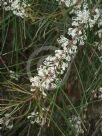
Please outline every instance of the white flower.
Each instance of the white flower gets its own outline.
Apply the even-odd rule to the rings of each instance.
[[[76,136],[79,136],[80,134],[84,134],[84,128],[83,130],[81,123],[82,125],[80,118],[76,116],[73,115],[70,119],[69,117],[69,120],[72,126],[76,131]]]
[[[69,47],[68,53],[69,51],[69,54],[73,56],[74,55],[76,54],[77,50],[77,46],[73,45],[70,49]]]
[[[87,24],[87,23],[89,19],[89,12],[85,11],[81,12],[83,11],[77,11],[76,13],[77,17],[71,19],[73,20],[72,25],[73,26],[79,26],[79,24]]]
[[[93,98],[98,99],[102,99],[102,87],[100,87],[96,90],[93,90],[92,93],[93,94],[91,98],[92,99]]]
[[[38,70],[38,76],[42,77],[40,78],[44,77],[46,77],[44,76],[48,74],[48,70],[47,72],[45,65],[44,67],[41,68],[40,66],[37,70]]]
[[[31,82],[33,87],[39,87],[41,83],[41,78],[39,76],[35,76],[33,79],[33,76],[30,80],[30,82]],[[32,89],[32,91],[33,91],[33,90]]]
[[[69,7],[77,3],[79,1],[77,0],[55,0],[59,2],[59,4],[64,3],[66,7]]]
[[[66,55],[63,50],[55,50],[55,57],[59,59],[62,59],[66,57]]]
[[[98,8],[95,9],[95,12],[92,16],[90,13],[88,6],[88,4],[84,3],[83,4],[83,9],[80,8],[74,11],[75,15],[76,16],[72,18],[72,26],[78,27],[79,26],[82,24],[84,24],[84,27],[87,28],[90,26],[90,28],[94,27],[95,24],[100,17],[100,12]]]
[[[2,126],[6,127],[8,129],[12,129],[13,125],[12,119],[10,114],[8,113],[7,113],[1,118],[0,119],[0,127],[1,125],[0,129],[2,129]]]
[[[29,114],[27,118],[30,120],[31,125],[32,124],[36,123],[39,124],[41,126],[45,125],[47,120],[45,114],[46,116],[46,113],[50,110],[47,108],[41,108],[41,110],[39,111],[34,111],[30,113],[30,116]]]
[[[28,15],[26,13],[26,8],[30,6],[30,4],[28,4],[24,1],[26,0],[21,1],[19,0],[9,0],[7,3],[6,0],[4,0],[0,6],[2,6],[5,11],[12,11],[14,15],[21,16],[19,17],[25,18],[23,17],[28,17]]]
[[[76,35],[78,35],[77,31],[78,33],[78,28],[69,28],[68,30],[68,34],[72,36],[73,39]],[[79,32],[79,34],[80,34],[80,33]]]
[[[70,62],[71,60],[71,56],[69,55],[67,55],[66,59],[65,57],[66,61]]]
[[[20,76],[16,73],[15,72],[15,71],[10,70],[9,73],[11,75],[9,75],[11,79],[13,79],[17,81],[18,81],[19,77]]]
[[[63,45],[63,44],[67,42],[68,45],[68,40],[65,36],[64,38],[64,35],[61,35],[60,38],[57,39],[57,41],[58,43]]]
[[[77,52],[77,46],[73,45],[71,49],[73,50],[74,54]]]

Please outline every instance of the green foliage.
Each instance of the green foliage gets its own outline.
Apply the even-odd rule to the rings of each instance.
[[[47,100],[47,104],[50,104],[51,110],[47,117],[48,121],[47,125],[42,126],[36,125],[38,124],[31,125],[27,117],[30,112],[38,105],[40,106],[43,102],[38,100],[33,99],[32,94],[30,91],[30,85],[29,80],[27,76],[26,69],[26,65],[29,57],[32,52],[38,48],[49,46],[54,46],[58,47],[57,41],[58,37],[62,34],[66,34],[67,30],[71,23],[71,18],[69,14],[70,8],[63,7],[59,6],[55,0],[29,0],[32,4],[31,10],[31,15],[28,20],[26,19],[22,19],[16,16],[9,12],[0,11],[0,115],[10,111],[14,121],[14,127],[10,130],[0,130],[0,136],[62,136],[76,136],[76,130],[72,126],[69,120],[69,118],[73,115],[80,117],[82,122],[82,126],[85,130],[85,134],[88,135],[89,130],[90,131],[88,126],[91,121],[93,125],[93,118],[98,123],[97,127],[92,132],[94,136],[102,134],[99,129],[101,125],[101,122],[98,122],[96,118],[97,114],[100,115],[100,110],[96,113],[97,107],[96,109],[96,105],[98,108],[102,106],[102,100],[91,100],[93,90],[97,90],[101,85],[102,81],[102,64],[99,59],[99,53],[96,48],[91,45],[94,43],[94,36],[93,38],[89,29],[88,33],[87,31],[88,39],[85,46],[80,48],[74,61],[71,67],[70,74],[67,83],[66,87],[59,87],[54,91],[47,92],[50,94]],[[9,73],[10,69],[14,71],[20,76],[18,81],[10,80]],[[33,60],[32,70],[33,76],[36,72],[36,66],[37,60],[42,56],[39,56]],[[87,115],[87,120],[88,121],[84,122],[84,114],[83,110],[89,106],[89,109]],[[102,107],[101,112],[102,114]]]

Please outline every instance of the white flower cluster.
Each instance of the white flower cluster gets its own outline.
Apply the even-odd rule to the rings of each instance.
[[[93,90],[92,95],[93,93],[93,98],[100,99],[102,99],[102,87],[100,87],[97,91]]]
[[[33,89],[35,87],[40,88],[40,90],[44,90],[43,89],[47,90],[51,90],[56,88],[57,87],[57,83],[61,81],[62,81],[61,76],[62,75],[63,75],[65,71],[69,66],[69,64],[75,55],[77,51],[77,47],[74,43],[74,42],[73,40],[71,44],[70,42],[72,41],[70,41],[62,35],[60,38],[59,40],[58,38],[58,43],[61,44],[62,49],[56,50],[55,51],[55,55],[53,56],[50,55],[46,58],[45,59],[42,64],[38,69],[37,67],[38,75],[36,76],[31,78],[30,81],[32,84]],[[30,91],[35,91],[34,89]]]
[[[6,11],[12,11],[14,15],[20,16],[21,18],[28,17],[27,13],[26,12],[26,8],[30,6],[30,4],[27,4],[25,0],[20,1],[22,0],[1,0],[0,2],[0,6],[2,6],[2,8]]]
[[[35,124],[36,123],[40,125],[41,126],[45,125],[47,120],[46,119],[46,114],[49,110],[46,108],[42,108],[40,112],[35,112],[35,111],[30,113],[30,114],[27,118],[29,119],[31,124]]]
[[[76,136],[79,136],[80,134],[84,134],[84,129],[83,131],[82,124],[80,118],[76,116],[71,116],[73,117],[69,118],[69,120],[72,126],[75,130],[76,132]]]
[[[91,14],[88,7],[88,4],[84,3],[86,4],[83,4],[83,8],[81,11],[81,8],[76,10],[75,13],[75,17],[72,18],[72,22],[73,20],[72,25],[73,26],[78,27],[79,25],[84,24],[84,28],[86,28],[90,27],[90,28],[94,27],[94,26],[99,18],[100,16],[100,12],[98,8],[97,7],[94,11],[94,13],[92,16]]]
[[[74,14],[72,17],[72,24],[70,28],[68,28],[68,35],[70,35],[72,39],[73,40],[70,40],[66,38],[62,35],[58,41],[61,46],[61,49],[57,50],[55,50],[55,55],[53,56],[49,55],[43,62],[41,66],[37,68],[38,75],[34,77],[31,77],[30,81],[32,84],[32,88],[36,87],[41,89],[40,90],[42,91],[43,89],[48,90],[54,89],[57,87],[57,83],[62,80],[60,75],[63,75],[65,71],[70,63],[72,59],[75,55],[77,51],[77,46],[75,45],[84,45],[87,38],[85,29],[89,28],[87,27],[93,28],[96,23],[100,20],[100,16],[101,16],[100,12],[98,8],[95,8],[93,12],[91,14],[86,0],[82,0],[84,1],[79,2],[79,4],[76,4],[74,12]],[[62,0],[59,2],[64,2],[69,8],[70,4],[74,4],[79,1],[75,0]],[[31,89],[31,91],[35,91],[35,89]],[[43,91],[44,96],[46,96],[46,95]],[[97,26],[99,26],[102,24],[100,23],[98,24],[101,24]]]
[[[77,43],[79,44],[77,45],[84,45],[85,43],[86,38],[87,39],[84,29],[83,31],[81,30],[79,30],[81,29],[77,27],[75,28],[68,28],[68,35],[69,35],[74,39],[74,43],[78,44]],[[83,35],[83,33],[84,33],[84,34]]]
[[[0,118],[0,130],[3,128],[12,129],[13,125],[12,118],[11,120],[11,115],[7,113],[3,116],[5,117]]]
[[[92,29],[96,23],[97,23],[100,28],[100,25],[98,24],[101,24],[102,20],[100,21],[101,16],[100,12],[98,8],[95,8],[94,12],[91,14],[89,10],[88,5],[87,3],[83,3],[83,8],[79,7],[81,8],[78,7],[75,11],[74,13],[75,15],[76,16],[72,17],[72,28],[69,28],[68,31],[68,35],[69,33],[72,37],[76,35],[77,33],[77,29],[80,29],[80,37],[77,38],[76,36],[76,41],[80,42],[79,43],[79,45],[83,45],[85,44],[84,42],[87,38],[85,30],[90,27]],[[101,36],[100,32],[101,32],[99,29],[99,36]]]
[[[60,3],[58,4],[61,5],[61,3],[64,3],[66,7],[68,7],[72,6],[78,2],[78,0],[55,0]]]
[[[62,3],[64,2],[67,7],[70,7],[72,5],[76,3],[78,3],[71,9],[73,10],[69,13],[72,14],[72,27],[68,29],[68,34],[72,36],[72,38],[76,36],[78,34],[77,32],[81,33],[80,34],[80,37],[77,37],[74,39],[76,43],[78,40],[79,44],[77,45],[84,45],[85,43],[86,38],[87,40],[86,32],[85,30],[90,27],[92,29],[95,25],[96,24],[98,25],[98,29],[99,29],[97,32],[100,39],[101,39],[102,31],[101,29],[102,25],[102,18],[101,9],[96,7],[92,9],[91,13],[88,6],[88,4],[87,0],[83,0],[79,2],[76,0],[60,0],[60,4],[62,1]],[[76,31],[79,29],[80,29],[80,31]],[[70,4],[71,2],[71,5]]]
[[[11,79],[13,79],[17,81],[19,77],[20,76],[13,71],[11,69],[9,72],[10,75],[9,75]]]

